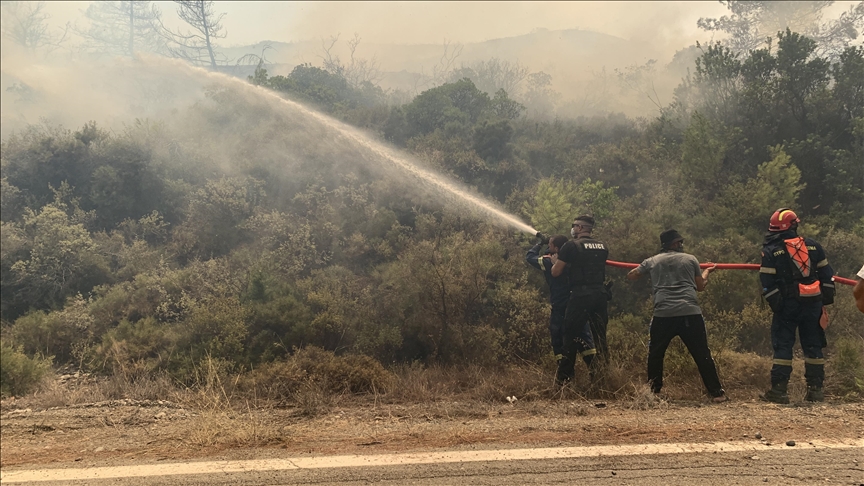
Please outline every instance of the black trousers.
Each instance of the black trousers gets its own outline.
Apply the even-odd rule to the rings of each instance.
[[[822,387],[824,379],[824,365],[825,361],[822,348],[827,345],[824,332],[819,323],[822,312],[822,303],[818,301],[814,303],[802,303],[793,298],[788,298],[783,300],[783,305],[779,312],[773,315],[771,331],[772,344],[774,351],[773,366],[771,370],[771,380],[772,386],[788,382],[792,371],[793,348],[796,340],[796,329],[800,338],[801,346],[805,359],[805,379],[808,386]]]
[[[603,362],[608,363],[609,359],[609,352],[607,339],[608,319],[608,297],[606,297],[607,302],[600,302],[596,304],[589,316],[589,325],[598,356]]]
[[[666,350],[674,337],[679,336],[695,361],[703,382],[710,395],[714,397],[721,396],[725,393],[721,385],[714,361],[712,357],[708,346],[706,328],[702,314],[668,317],[653,317],[650,327],[650,333],[648,363],[648,381],[653,391],[657,393],[662,389],[663,381],[663,366]]]
[[[564,331],[563,333],[566,310],[566,306],[562,306],[553,306],[551,311],[549,328],[553,352],[556,356],[563,355],[564,351]]]
[[[606,307],[607,301],[605,293],[596,293],[586,295],[572,294],[566,308],[563,326],[563,356],[559,362],[557,377],[560,382],[572,379],[575,373],[575,361],[580,356],[592,372],[596,366],[593,359],[596,352],[590,324],[594,317],[600,313],[606,316]]]

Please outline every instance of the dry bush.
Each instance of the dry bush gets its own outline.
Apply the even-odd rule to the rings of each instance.
[[[329,388],[326,382],[311,380],[306,380],[292,394],[292,399],[300,414],[309,417],[315,417],[327,412],[338,403],[341,396],[333,393]]]
[[[767,356],[761,356],[754,353],[741,353],[729,351],[714,357],[722,383],[726,391],[738,395],[752,395],[770,387],[770,371],[772,364],[772,358]]]
[[[259,399],[281,402],[290,401],[294,394],[302,386],[307,375],[306,371],[289,360],[266,363],[248,373],[238,381],[238,386],[248,395],[252,395]]]
[[[267,363],[238,380],[238,386],[247,393],[252,393],[258,398],[280,401],[291,401],[302,395],[318,389],[331,394],[358,393],[383,393],[391,387],[392,376],[379,362],[372,358],[360,355],[337,356],[333,352],[310,346],[297,351],[283,361]]]

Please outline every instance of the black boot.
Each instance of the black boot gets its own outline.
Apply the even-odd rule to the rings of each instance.
[[[823,402],[825,399],[824,393],[822,387],[814,386],[808,386],[808,390],[804,400],[814,402]]]
[[[787,392],[788,382],[781,382],[773,385],[771,389],[765,392],[760,398],[765,401],[781,404],[789,404],[790,402],[789,397]]]
[[[573,379],[575,372],[573,360],[569,359],[565,356],[562,356],[558,361],[558,365],[555,382],[557,386],[565,386]]]

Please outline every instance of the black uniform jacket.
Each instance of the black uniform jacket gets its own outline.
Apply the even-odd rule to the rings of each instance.
[[[550,290],[550,301],[554,309],[565,308],[570,296],[570,289],[568,276],[566,272],[558,277],[553,277],[551,273],[551,269],[553,265],[548,250],[541,255],[540,252],[542,246],[539,244],[532,247],[526,254],[526,261],[532,266],[543,272]]]
[[[785,240],[798,237],[795,231],[786,231],[777,233],[769,233],[766,237],[761,255],[760,280],[765,298],[770,301],[778,297],[787,298],[794,298],[794,285],[803,280],[795,271],[793,262],[786,245]],[[834,273],[820,244],[809,238],[804,238],[804,242],[808,252],[811,269],[809,280],[819,280],[824,295],[833,301],[834,289],[833,277]]]

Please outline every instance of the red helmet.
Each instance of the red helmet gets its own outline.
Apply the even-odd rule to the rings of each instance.
[[[796,227],[800,221],[795,212],[787,208],[782,208],[774,212],[770,219],[769,226],[769,232],[781,232]]]

